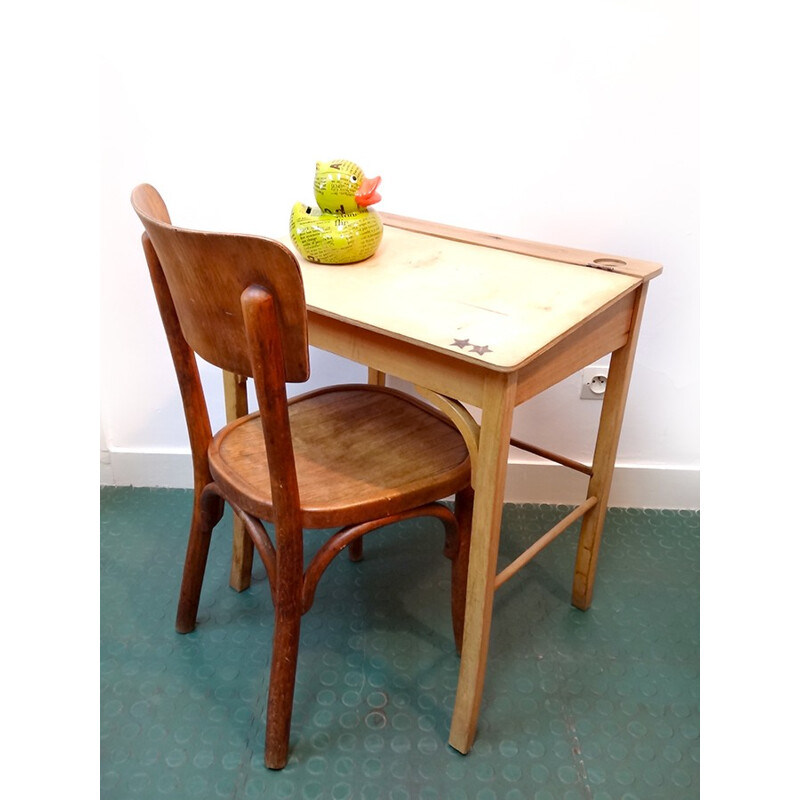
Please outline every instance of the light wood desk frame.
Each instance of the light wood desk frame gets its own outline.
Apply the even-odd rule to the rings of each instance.
[[[573,580],[572,603],[582,611],[589,608],[620,433],[648,283],[662,271],[659,264],[490,235],[382,213],[385,225],[444,239],[627,275],[635,279],[629,289],[604,307],[586,315],[564,335],[512,369],[496,369],[484,363],[379,330],[367,328],[308,305],[309,341],[315,346],[368,366],[370,382],[382,383],[387,373],[415,384],[421,394],[448,414],[463,434],[472,456],[475,499],[464,636],[459,677],[449,742],[457,750],[466,754],[474,743],[486,671],[495,590],[577,519],[582,518]],[[586,498],[576,509],[497,575],[497,560],[509,448],[513,444],[589,475]],[[609,353],[611,359],[592,464],[587,466],[511,438],[514,408]],[[249,586],[253,547],[240,529],[235,531],[231,585],[239,591]],[[246,389],[243,379],[226,375],[225,387],[229,419],[246,412]],[[462,404],[481,409],[480,426]]]

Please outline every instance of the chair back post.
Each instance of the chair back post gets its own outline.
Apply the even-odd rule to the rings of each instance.
[[[253,377],[253,363],[261,370],[264,358],[271,359],[267,368],[276,374],[264,375],[259,382],[272,399],[261,407],[268,409],[263,419],[267,438],[267,422],[274,431],[285,430],[283,444],[266,442],[271,468],[281,475],[280,490],[274,497],[285,497],[287,527],[299,504],[288,421],[280,420],[271,410],[281,394],[286,404],[285,381],[300,382],[307,380],[310,372],[305,299],[300,269],[293,254],[278,242],[257,236],[202,232],[173,226],[163,199],[154,187],[144,183],[134,188],[130,200],[145,229],[143,246],[181,390],[193,457],[196,489],[210,482],[207,451],[212,436],[207,407],[199,375],[195,355],[228,372]],[[258,287],[270,297],[263,310],[255,313],[254,322],[270,344],[259,358],[252,358],[244,318],[242,295],[251,286]],[[261,309],[263,297],[254,305]],[[287,491],[287,480],[294,488]]]
[[[146,230],[162,265],[184,337],[194,352],[206,361],[232,374],[251,376],[250,361],[242,316],[241,293],[252,284],[265,286],[274,295],[283,343],[285,379],[291,382],[304,382],[310,374],[305,298],[301,272],[295,256],[279,242],[258,236],[207,232],[176,227],[165,221],[165,207],[154,187],[142,185],[133,190],[132,203]]]
[[[251,359],[252,375],[260,412],[269,469],[275,515],[275,528],[278,562],[276,590],[282,595],[282,602],[300,605],[300,596],[298,578],[302,576],[303,564],[302,529],[299,492],[284,376],[282,366],[284,362],[282,341],[275,300],[264,286],[252,285],[242,292],[241,301]]]
[[[184,338],[173,300],[160,261],[146,230],[142,236],[142,244],[154,291],[177,377],[185,414],[192,456],[195,492],[197,496],[211,480],[208,462],[208,449],[212,433],[206,402],[195,355]]]
[[[284,362],[282,340],[275,299],[264,286],[252,285],[242,292],[241,303],[251,359],[252,375],[257,397],[270,476],[275,537],[275,564],[273,593],[275,616],[271,673],[268,697],[268,722],[266,735],[265,762],[268,767],[278,769],[284,767],[287,760],[296,666],[300,634],[300,620],[303,613],[302,595],[303,585],[303,535],[298,484],[283,366]]]

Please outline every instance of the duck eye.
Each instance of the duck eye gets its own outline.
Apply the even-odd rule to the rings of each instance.
[[[351,177],[351,181],[354,183],[358,182],[356,181],[358,180],[356,175],[352,175]]]

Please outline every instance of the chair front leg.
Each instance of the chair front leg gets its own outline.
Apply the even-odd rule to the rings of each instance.
[[[268,699],[265,756],[265,765],[271,769],[281,769],[287,764],[299,644],[301,615],[299,603],[293,603],[290,608],[276,608]]]
[[[363,538],[359,537],[351,542],[348,546],[348,551],[350,562],[360,562],[363,558]]]

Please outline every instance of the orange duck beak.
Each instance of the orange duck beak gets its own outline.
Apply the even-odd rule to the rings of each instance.
[[[381,201],[381,195],[376,191],[381,181],[381,176],[373,178],[364,178],[359,187],[355,195],[355,199],[358,206],[363,208]]]

